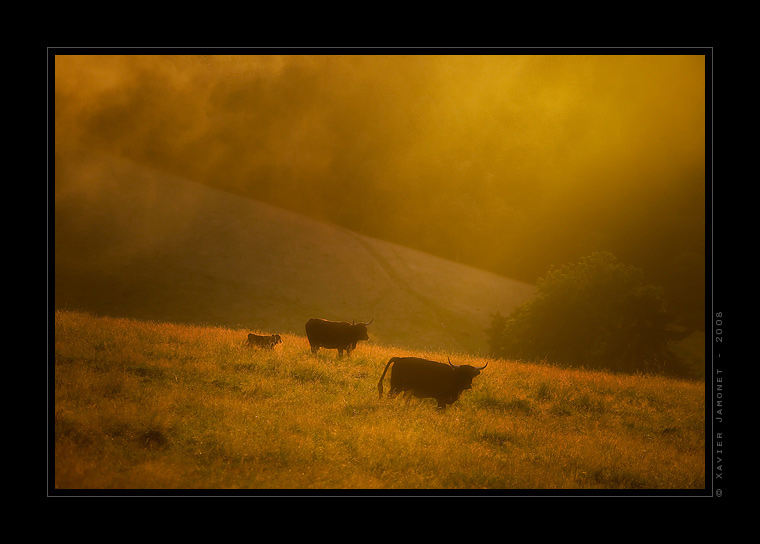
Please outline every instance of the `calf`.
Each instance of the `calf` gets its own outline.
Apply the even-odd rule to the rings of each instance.
[[[280,335],[276,334],[270,335],[258,335],[250,333],[248,336],[247,345],[260,347],[268,349],[273,349],[276,344],[282,343]]]

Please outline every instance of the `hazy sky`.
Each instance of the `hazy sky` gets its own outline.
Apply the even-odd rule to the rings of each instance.
[[[705,132],[705,55],[503,55],[285,56],[256,55],[236,56],[56,56],[55,61],[56,168],[60,168],[57,184],[66,182],[63,168],[72,153],[87,150],[109,150],[203,183],[238,192],[377,236],[529,280],[549,268],[597,250],[611,250],[623,260],[647,268],[659,278],[704,256]]]
[[[339,155],[345,137],[373,140],[378,147],[393,147],[396,164],[377,163],[374,168],[409,171],[456,159],[483,164],[484,175],[498,176],[497,184],[522,176],[551,180],[558,190],[583,184],[602,184],[598,178],[614,171],[617,186],[634,183],[662,183],[654,179],[704,161],[705,56],[630,56],[608,55],[574,56],[238,56],[234,57],[98,56],[56,56],[56,86],[58,130],[93,129],[92,120],[100,115],[100,122],[123,123],[122,141],[171,127],[174,141],[163,146],[191,147],[194,142],[208,140],[210,130],[232,141],[266,134],[268,148],[278,152],[271,163],[303,153],[311,170],[324,168]],[[254,159],[263,141],[252,140],[245,161]],[[500,160],[516,166],[498,170]],[[108,111],[120,113],[108,118]]]

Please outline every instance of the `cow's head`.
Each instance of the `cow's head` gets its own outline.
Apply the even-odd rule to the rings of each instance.
[[[272,335],[272,345],[276,345],[277,344],[282,343],[281,338],[279,334],[276,334]]]
[[[354,337],[358,340],[369,340],[367,328],[368,325],[371,324],[374,319],[373,317],[369,322],[364,322],[356,323],[352,320],[351,328],[354,333]]]
[[[487,365],[487,363],[481,367],[476,367],[469,365],[453,365],[447,356],[448,363],[452,368],[455,374],[457,383],[459,384],[462,390],[468,389],[472,389],[472,381]]]

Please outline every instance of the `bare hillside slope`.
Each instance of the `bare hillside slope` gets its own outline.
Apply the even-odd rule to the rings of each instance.
[[[305,321],[312,316],[339,320],[374,321],[370,328],[371,341],[404,346],[484,353],[487,347],[485,330],[494,311],[505,313],[533,296],[534,286],[362,235],[239,196],[233,195],[110,156],[62,165],[56,172],[55,199],[55,304],[57,308],[84,309],[98,314],[189,323],[205,323],[256,330],[302,334]]]

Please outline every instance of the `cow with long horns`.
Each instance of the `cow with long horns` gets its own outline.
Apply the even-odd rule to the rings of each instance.
[[[373,319],[366,323],[345,322],[331,321],[323,319],[311,318],[307,321],[305,326],[307,337],[313,353],[316,353],[320,347],[328,349],[337,349],[340,358],[345,350],[350,357],[350,352],[355,349],[358,341],[369,340],[367,326],[372,323]]]
[[[383,379],[390,366],[394,365],[391,370],[389,398],[395,397],[398,393],[406,392],[419,398],[434,398],[438,403],[437,409],[441,410],[445,408],[447,404],[453,404],[459,397],[463,391],[472,387],[472,381],[487,365],[476,367],[464,364],[460,365],[453,365],[449,359],[447,364],[416,357],[393,357],[388,361],[378,383],[378,390],[381,399],[383,392]]]

